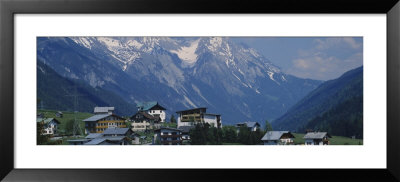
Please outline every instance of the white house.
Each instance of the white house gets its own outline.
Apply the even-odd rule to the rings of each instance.
[[[48,119],[41,118],[37,118],[37,122],[43,124],[43,135],[52,135],[57,134],[58,128],[58,124],[59,126],[60,122],[54,118],[46,118]]]
[[[157,101],[153,101],[151,102],[141,102],[137,103],[138,112],[139,111],[144,111],[149,114],[155,117],[160,117],[162,123],[166,121],[166,114],[165,110],[167,110],[156,102]]]
[[[221,114],[216,114],[206,113],[206,108],[195,108],[193,109],[179,111],[175,112],[177,113],[179,117],[177,119],[178,128],[182,126],[193,126],[198,123],[202,122],[203,123],[207,123],[214,127],[221,128],[222,126]]]
[[[305,140],[305,145],[329,145],[329,140],[327,139],[332,137],[326,132],[309,132],[303,137]]]
[[[255,131],[260,128],[260,124],[257,122],[252,122],[246,121],[248,122],[238,123],[236,124],[237,130],[238,132],[240,128],[240,127],[245,126],[248,128],[249,128],[250,131]]]
[[[288,131],[268,131],[263,137],[261,140],[263,141],[264,145],[285,145],[292,144],[293,142],[293,138],[296,138]]]

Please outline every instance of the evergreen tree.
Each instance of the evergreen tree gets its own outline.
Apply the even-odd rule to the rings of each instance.
[[[237,141],[237,131],[236,127],[232,126],[223,126],[221,132],[222,130],[222,138],[223,142],[230,143],[236,143]]]
[[[49,138],[48,137],[48,136],[43,134],[44,132],[44,123],[42,122],[38,122],[37,125],[37,145],[43,145],[47,143]]]
[[[65,133],[68,135],[72,135],[74,126],[74,120],[70,119],[72,120],[68,120],[66,123],[65,128]]]
[[[239,129],[238,137],[238,141],[243,144],[248,144],[250,134],[250,130],[246,127],[248,126],[241,126]]]
[[[175,120],[174,114],[172,114],[170,119],[170,123],[176,123],[176,118]]]
[[[265,130],[266,132],[271,131],[273,131],[272,125],[267,121],[269,120],[266,120],[265,123]]]

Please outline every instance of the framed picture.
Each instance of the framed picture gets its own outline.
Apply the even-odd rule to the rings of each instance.
[[[139,180],[144,181],[164,180],[167,175],[171,181],[190,179],[207,180],[207,176],[214,176],[223,180],[227,175],[243,179],[276,179],[309,181],[311,176],[316,180],[348,180],[373,179],[381,181],[399,181],[400,177],[397,133],[399,129],[398,103],[399,13],[400,8],[397,1],[380,2],[336,1],[325,2],[309,1],[300,4],[287,1],[247,2],[194,2],[124,1],[116,2],[104,1],[59,1],[1,2],[1,111],[2,120],[1,135],[1,178],[10,181],[28,180],[119,181]]]

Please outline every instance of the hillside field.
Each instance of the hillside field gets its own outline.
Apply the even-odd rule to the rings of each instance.
[[[56,117],[56,112],[58,111],[52,110],[37,110],[37,114],[42,113],[43,113],[45,118],[54,118],[60,121],[59,130],[60,134],[68,134],[72,133],[72,131],[68,131],[66,130],[67,124],[68,121],[73,120],[74,120],[74,112],[61,111],[63,112],[63,116],[62,118],[58,117]],[[81,130],[82,130],[82,134],[84,134],[85,123],[81,120],[83,120],[92,116],[94,115],[90,113],[78,112],[77,111],[76,116],[77,120],[80,122]]]

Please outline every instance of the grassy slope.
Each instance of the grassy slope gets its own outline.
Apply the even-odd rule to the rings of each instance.
[[[59,130],[64,130],[65,132],[65,128],[67,121],[72,120],[74,120],[74,114],[73,112],[61,111],[63,112],[63,116],[62,118],[56,117],[56,114],[54,114],[58,111],[50,110],[40,110],[36,111],[39,113],[43,113],[45,118],[54,118],[60,121]],[[84,128],[85,128],[83,120],[90,117],[91,116],[93,116],[94,115],[90,113],[86,113],[78,112],[76,116],[77,116],[77,120],[81,123],[80,124],[82,131],[83,135],[84,133]]]
[[[361,139],[352,139],[347,137],[337,136],[331,136],[333,137],[329,139],[331,145],[358,145],[363,144],[363,140]],[[295,136],[294,143],[297,144],[304,144],[305,140],[303,138],[305,134],[297,133],[291,133]]]

